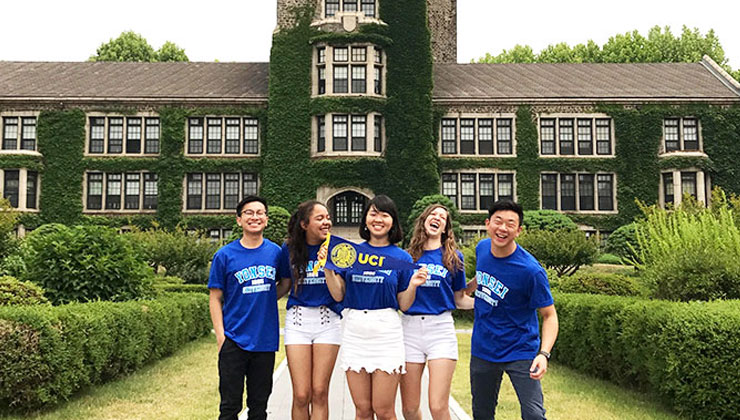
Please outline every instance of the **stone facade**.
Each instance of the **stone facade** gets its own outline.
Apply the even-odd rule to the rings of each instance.
[[[315,5],[314,21],[320,19],[321,15],[321,5],[324,0],[277,0],[277,30],[293,27],[296,23],[294,18],[293,9],[306,5]]]
[[[428,16],[428,21],[431,37],[431,45],[433,61],[436,63],[457,63],[457,0],[427,0]]]

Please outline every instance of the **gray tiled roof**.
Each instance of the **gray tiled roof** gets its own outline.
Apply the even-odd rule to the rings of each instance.
[[[524,64],[436,64],[434,70],[434,102],[477,101],[567,101],[571,100],[620,101],[740,101],[740,95],[707,61],[699,63],[676,63],[584,64],[558,64],[548,63]]]
[[[229,63],[183,62],[150,63],[128,62],[0,62],[0,99],[18,98],[31,99],[150,100],[224,100],[267,101],[269,63]]]

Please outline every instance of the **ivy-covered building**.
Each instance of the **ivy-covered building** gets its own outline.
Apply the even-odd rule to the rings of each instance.
[[[714,185],[740,194],[740,85],[707,56],[699,63],[608,64],[456,64],[456,0],[277,0],[278,26],[274,34],[270,63],[103,63],[0,62],[0,187],[4,196],[23,213],[21,230],[47,222],[185,226],[209,231],[214,238],[227,235],[233,224],[233,208],[243,195],[258,193],[289,210],[302,200],[314,198],[328,203],[337,231],[351,237],[367,199],[380,192],[395,198],[405,216],[418,198],[439,192],[451,198],[461,210],[466,235],[481,230],[487,206],[498,198],[511,197],[528,209],[553,209],[571,214],[586,229],[607,232],[628,221],[639,212],[635,200],[658,204],[679,203],[684,193],[706,202]]]

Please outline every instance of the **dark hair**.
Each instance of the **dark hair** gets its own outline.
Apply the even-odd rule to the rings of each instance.
[[[490,206],[488,210],[488,215],[490,219],[493,215],[493,214],[499,211],[512,211],[518,214],[519,222],[519,226],[521,226],[523,222],[524,216],[523,209],[521,205],[509,199],[503,199],[498,201],[497,201]]]
[[[394,244],[400,242],[403,238],[403,234],[399,219],[397,207],[391,198],[385,195],[378,195],[369,201],[363,212],[359,233],[362,238],[366,240],[370,240],[370,233],[367,227],[366,222],[367,215],[372,207],[374,207],[379,211],[390,214],[393,220],[392,226],[388,233],[388,238],[390,242]]]
[[[261,197],[253,195],[248,195],[239,202],[236,207],[236,213],[237,217],[241,217],[242,210],[245,205],[251,202],[257,201],[263,204],[267,213],[268,207],[267,203],[265,199]]]
[[[323,203],[315,200],[310,200],[299,204],[296,210],[291,216],[288,223],[288,237],[286,243],[290,252],[290,261],[291,271],[294,281],[293,285],[295,293],[306,277],[309,254],[306,239],[306,230],[301,226],[301,222],[308,223],[314,208],[318,205],[325,207]]]

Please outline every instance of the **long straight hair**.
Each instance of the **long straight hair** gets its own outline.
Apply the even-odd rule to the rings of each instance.
[[[288,237],[286,242],[290,253],[290,263],[292,276],[294,280],[293,284],[294,292],[297,293],[299,286],[305,281],[309,256],[308,246],[306,238],[306,231],[301,224],[301,222],[308,224],[313,210],[316,206],[324,206],[322,203],[315,200],[310,200],[300,203],[296,210],[291,216],[288,223]]]
[[[430,204],[416,220],[413,228],[413,232],[408,251],[415,263],[423,255],[424,247],[428,237],[424,224],[426,219],[435,209],[440,208],[444,210],[447,214],[445,228],[441,236],[443,260],[443,265],[451,272],[455,272],[463,270],[463,264],[457,252],[457,246],[452,225],[452,217],[449,211],[444,205],[438,204]]]

